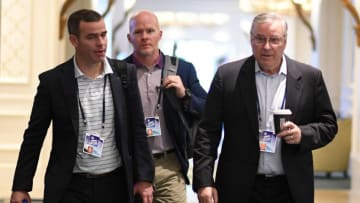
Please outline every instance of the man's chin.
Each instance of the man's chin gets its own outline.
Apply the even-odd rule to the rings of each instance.
[[[106,57],[106,55],[100,55],[102,56],[97,56],[96,59],[98,62],[102,62]]]
[[[142,50],[141,50],[137,53],[140,53],[138,54],[144,57],[149,56],[153,54],[153,49],[144,49]]]

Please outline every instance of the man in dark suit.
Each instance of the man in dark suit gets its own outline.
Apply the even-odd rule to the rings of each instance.
[[[69,18],[68,27],[70,40],[76,51],[74,57],[53,69],[39,75],[40,81],[34,101],[28,128],[25,131],[15,172],[12,190],[11,203],[20,203],[24,200],[31,201],[28,192],[32,190],[33,179],[42,145],[49,126],[52,121],[52,147],[49,161],[45,177],[44,203],[53,203],[128,202],[132,203],[136,193],[142,196],[144,202],[148,203],[152,202],[152,184],[154,173],[154,167],[147,142],[142,108],[136,78],[136,72],[134,66],[128,64],[128,89],[123,89],[121,81],[114,67],[115,60],[107,59],[105,55],[107,46],[107,33],[103,18],[95,11],[85,9],[74,12]]]
[[[238,202],[247,203],[309,203],[314,202],[314,192],[312,150],[325,146],[332,140],[337,132],[336,119],[322,75],[321,71],[303,63],[297,62],[284,55],[287,33],[287,23],[281,16],[271,13],[263,13],[254,18],[251,29],[251,41],[253,56],[220,66],[214,78],[208,96],[204,116],[201,122],[195,146],[194,159],[193,188],[198,194],[198,198],[201,203],[215,202],[228,203]],[[291,119],[282,125],[282,131],[276,135],[274,128],[273,112],[279,109],[289,109],[292,113]],[[223,125],[224,133],[222,147],[218,162],[215,181],[213,178],[214,166],[217,155],[217,149],[221,139]],[[265,142],[269,148],[259,148]]]
[[[130,63],[134,63],[137,67],[138,84],[140,89],[140,93],[145,116],[148,124],[149,133],[148,140],[152,152],[155,164],[155,176],[154,183],[155,187],[154,198],[155,203],[165,202],[170,203],[186,203],[186,187],[185,183],[189,183],[187,176],[188,166],[188,157],[186,153],[187,133],[178,112],[170,102],[169,98],[174,98],[172,101],[178,102],[181,110],[186,118],[185,121],[191,123],[192,119],[202,113],[206,97],[206,93],[199,83],[194,66],[190,63],[180,59],[176,75],[163,76],[164,67],[171,65],[167,63],[166,56],[159,50],[158,44],[162,36],[157,17],[151,11],[140,11],[130,18],[130,31],[128,35],[128,40],[133,45],[134,53],[124,60]],[[160,125],[151,125],[155,121]]]

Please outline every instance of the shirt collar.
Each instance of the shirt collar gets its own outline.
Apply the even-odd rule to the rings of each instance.
[[[160,51],[159,51],[160,53],[158,58],[157,59],[155,65],[154,63],[154,67],[157,67],[161,69],[164,67],[164,54]],[[134,55],[133,54],[132,59],[133,61],[137,68],[138,67],[144,67],[144,65],[139,62],[139,59],[138,61]]]
[[[112,74],[113,72],[113,71],[107,59],[106,58],[103,62],[104,66],[104,69],[102,74],[98,76],[102,77],[107,74]],[[84,76],[84,74],[80,69],[76,62],[76,57],[74,54],[73,61],[74,65],[75,69],[74,68],[75,74],[75,78],[80,78],[78,77]]]
[[[278,74],[281,75],[281,74],[286,75],[287,75],[287,65],[285,57],[285,55],[283,55],[282,60],[281,67],[280,65],[280,70]],[[258,72],[264,73],[260,68],[260,67],[257,61],[255,61],[255,73],[260,73]]]

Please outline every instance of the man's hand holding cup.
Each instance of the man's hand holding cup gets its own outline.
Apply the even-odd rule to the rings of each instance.
[[[284,141],[288,144],[299,144],[301,140],[301,131],[300,129],[295,123],[291,122],[291,119],[292,113],[290,109],[278,109],[278,110],[273,111],[275,132],[277,136],[283,138]]]

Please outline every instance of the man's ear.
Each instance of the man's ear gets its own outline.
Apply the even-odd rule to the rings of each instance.
[[[78,37],[76,35],[72,34],[70,34],[69,39],[71,43],[74,47],[77,47],[79,43]]]
[[[159,31],[160,39],[162,38],[163,31],[161,30]]]

